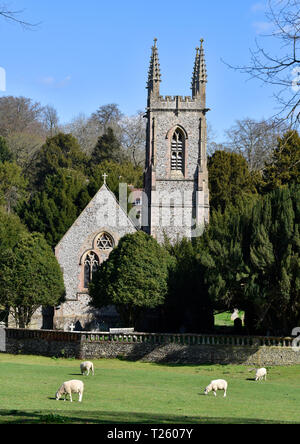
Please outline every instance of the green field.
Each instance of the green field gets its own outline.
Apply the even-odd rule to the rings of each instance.
[[[187,424],[210,423],[300,423],[300,366],[269,368],[268,381],[254,382],[254,372],[249,372],[249,367],[226,365],[201,366],[193,365],[164,365],[116,360],[95,360],[95,376],[84,377],[80,375],[79,368],[80,361],[69,359],[55,359],[32,356],[16,356],[0,354],[0,423],[40,423],[139,424]],[[55,400],[55,393],[61,383],[70,379],[82,379],[86,385],[82,403],[77,402],[79,397],[74,394],[73,403]],[[217,399],[211,394],[205,396],[202,391],[210,381],[217,378],[227,379],[229,385],[227,399],[219,392]]]
[[[231,319],[232,312],[224,312],[216,315],[215,316],[215,326],[221,326],[232,327],[234,326],[234,322]],[[241,318],[244,314],[244,312],[240,310],[239,315]]]

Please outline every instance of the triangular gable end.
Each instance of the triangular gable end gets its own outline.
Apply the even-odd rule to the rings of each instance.
[[[81,221],[85,218],[87,213],[93,213],[95,218],[95,213],[100,212],[107,211],[110,207],[110,216],[116,216],[117,213],[120,219],[122,217],[122,226],[128,226],[135,231],[139,229],[128,216],[123,208],[122,208],[113,192],[110,190],[106,184],[103,184],[96,194],[67,231],[58,243],[55,248],[55,250],[58,249],[60,245],[69,234],[76,226],[80,225]],[[108,222],[110,226],[111,224],[108,214]],[[97,209],[94,211],[90,211],[94,208]],[[105,200],[105,195],[107,198],[107,203]],[[98,216],[101,217],[101,214]],[[102,225],[101,223],[98,225]]]

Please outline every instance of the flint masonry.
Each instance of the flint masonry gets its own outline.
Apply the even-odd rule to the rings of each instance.
[[[148,80],[146,160],[145,171],[145,191],[148,198],[148,212],[144,209],[145,230],[162,242],[165,234],[172,242],[183,237],[191,238],[200,234],[209,220],[209,197],[206,146],[207,139],[206,104],[206,91],[207,75],[203,44],[202,39],[200,48],[196,48],[196,55],[192,80],[192,96],[187,97],[177,96],[160,96],[161,75],[156,38],[152,50]]]
[[[57,259],[63,271],[66,291],[66,302],[54,310],[53,328],[69,330],[71,325],[75,328],[79,325],[83,329],[90,328],[104,318],[111,327],[116,314],[113,307],[103,311],[96,311],[89,307],[88,287],[95,271],[108,257],[123,235],[142,229],[154,237],[160,242],[164,241],[165,235],[172,243],[183,237],[192,238],[201,234],[205,225],[209,220],[209,197],[206,146],[207,139],[206,106],[206,93],[207,75],[203,43],[197,48],[191,85],[192,95],[187,97],[177,96],[160,96],[161,75],[157,43],[156,38],[152,47],[147,86],[148,91],[146,115],[147,120],[146,141],[146,158],[144,176],[144,191],[142,199],[142,224],[133,223],[106,184],[106,175],[104,175],[104,184],[58,244],[55,250]],[[34,318],[32,327],[36,328],[46,324],[40,309]]]

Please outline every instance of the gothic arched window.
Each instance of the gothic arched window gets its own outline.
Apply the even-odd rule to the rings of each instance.
[[[98,255],[95,252],[91,251],[86,254],[84,262],[84,288],[88,288],[89,285],[92,280],[93,273],[95,273],[99,267],[100,263]]]
[[[99,235],[96,241],[96,245],[99,250],[102,251],[108,251],[114,248],[114,242],[113,238],[109,234],[104,232]]]
[[[185,137],[182,131],[178,128],[177,128],[174,133],[172,138],[171,145],[171,171],[179,171],[183,173],[184,171],[184,165],[185,143]]]

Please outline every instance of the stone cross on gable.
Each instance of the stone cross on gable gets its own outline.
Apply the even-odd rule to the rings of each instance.
[[[102,176],[104,180],[104,184],[106,185],[106,180],[108,176],[105,172]]]

